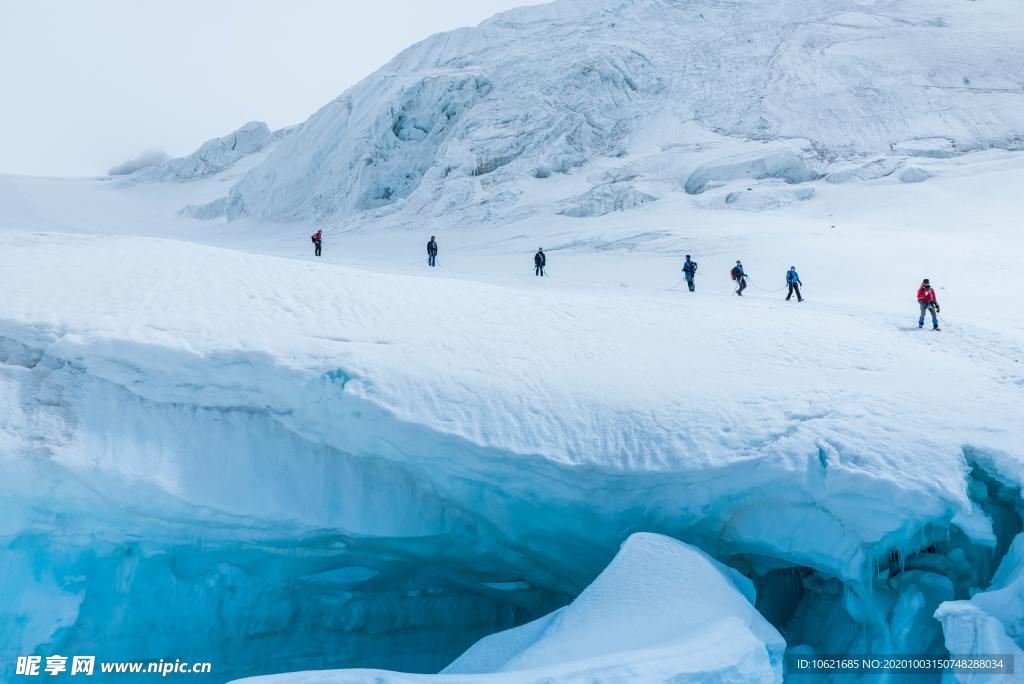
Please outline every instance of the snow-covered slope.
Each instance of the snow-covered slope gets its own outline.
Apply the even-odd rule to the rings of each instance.
[[[399,210],[407,221],[459,211],[508,217],[538,209],[530,181],[611,159],[632,185],[696,192],[708,187],[689,176],[707,162],[740,177],[755,177],[733,164],[723,168],[717,159],[741,152],[764,174],[793,182],[808,179],[806,170],[790,177],[784,168],[815,168],[866,155],[947,156],[990,147],[1019,148],[1024,140],[1024,89],[1016,75],[1024,70],[1024,18],[1014,0],[726,0],[561,0],[501,14],[480,26],[436,35],[404,51],[386,66],[315,113],[298,133],[237,185],[219,208],[230,217],[249,215],[272,219],[351,219],[364,211]],[[756,161],[766,153],[751,141],[787,141],[782,169],[773,150],[767,162]],[[597,179],[583,191],[599,189],[609,179]]]

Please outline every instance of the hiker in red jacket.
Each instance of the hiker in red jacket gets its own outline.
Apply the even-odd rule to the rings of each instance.
[[[315,256],[321,256],[322,240],[322,230],[319,230],[311,236],[312,241],[315,247]]]
[[[926,277],[918,290],[917,297],[920,307],[919,328],[923,328],[926,312],[930,313],[933,325],[933,330],[939,330],[939,324],[937,314],[940,310],[935,293],[930,285],[930,281]]]

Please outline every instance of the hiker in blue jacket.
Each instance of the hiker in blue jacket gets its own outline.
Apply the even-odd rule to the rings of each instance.
[[[801,282],[795,266],[791,266],[789,270],[786,273],[786,281],[788,288],[788,293],[786,297],[786,301],[789,301],[795,292],[799,302],[802,302],[803,300],[800,290]]]

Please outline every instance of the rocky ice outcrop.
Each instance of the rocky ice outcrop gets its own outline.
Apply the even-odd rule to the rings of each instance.
[[[558,212],[563,215],[577,217],[601,216],[616,211],[624,211],[640,207],[651,202],[656,201],[657,197],[641,190],[626,182],[614,182],[596,186],[585,193],[567,202]]]
[[[159,165],[141,169],[132,176],[134,180],[157,181],[188,181],[200,179],[223,171],[247,155],[263,150],[274,140],[274,135],[265,123],[253,121],[246,124],[229,135],[207,141],[189,156],[167,160]]]
[[[230,218],[304,219],[406,208],[420,217],[431,213],[475,210],[494,197],[515,195],[529,178],[568,172],[614,156],[658,157],[663,151],[713,134],[737,141],[807,140],[819,158],[828,162],[871,154],[947,156],[987,147],[1019,147],[1024,123],[1024,93],[1013,75],[1024,70],[1024,19],[1010,0],[976,3],[872,2],[852,8],[843,0],[722,1],[670,2],[666,0],[561,0],[501,14],[477,27],[436,35],[410,48],[312,116],[303,127],[233,188],[223,208]],[[798,183],[821,175],[802,155],[780,153],[760,166],[702,157],[703,173],[673,180],[696,193],[721,174],[782,177]],[[483,209],[489,217],[521,210],[508,203]]]
[[[960,600],[948,600],[940,605],[933,615],[942,625],[945,647],[952,654],[968,657],[989,658],[1000,655],[1017,673],[1024,660],[1024,522],[1024,500],[1021,496],[1021,468],[1019,462],[1004,462],[989,455],[971,453],[976,466],[972,487],[974,497],[990,517],[996,537],[990,554],[975,559],[975,565],[989,564],[994,570],[989,581],[979,581],[969,573],[958,573],[969,578],[967,591],[960,591]],[[1006,674],[982,674],[966,671],[957,673],[950,679],[967,684],[991,684],[1006,680]]]
[[[686,180],[684,188],[688,194],[700,194],[712,187],[719,187],[731,181],[745,179],[768,179],[779,180],[789,184],[801,183],[817,179],[823,175],[820,162],[811,154],[798,148],[782,147],[754,151],[705,163],[698,167]]]
[[[1024,663],[1024,533],[1015,538],[988,588],[975,594],[970,600],[944,602],[940,605],[934,616],[942,623],[946,649],[953,654],[983,658],[1003,655],[1018,668]],[[954,678],[966,684],[994,683],[1006,680],[1006,675],[984,675],[962,672]]]

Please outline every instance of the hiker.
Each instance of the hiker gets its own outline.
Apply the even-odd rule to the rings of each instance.
[[[534,257],[535,269],[535,275],[543,277],[544,275],[544,269],[546,265],[546,256],[543,251],[543,248],[539,248]]]
[[[742,296],[742,291],[747,288],[746,278],[748,277],[740,260],[737,260],[735,265],[731,271],[732,280],[736,282],[738,286],[738,288],[735,293],[740,296]]]
[[[686,255],[684,264],[682,268],[687,285],[690,292],[695,292],[695,287],[694,278],[697,271],[697,262],[691,260],[691,255]]]
[[[322,242],[322,230],[317,229],[319,230],[310,237],[315,247],[315,256],[319,257],[321,256]]]
[[[923,328],[925,320],[925,314],[930,313],[934,330],[940,330],[937,314],[940,310],[940,307],[933,289],[930,285],[929,279],[925,278],[922,282],[917,294],[917,298],[920,307],[919,328]]]
[[[795,266],[791,266],[789,270],[786,273],[786,281],[788,288],[788,293],[786,297],[786,301],[790,301],[791,297],[795,293],[798,299],[798,303],[803,301],[803,299],[799,289],[803,282],[801,282]]]
[[[438,251],[438,247],[435,236],[431,236],[430,240],[427,244],[428,264],[431,268],[436,266],[436,259]]]

